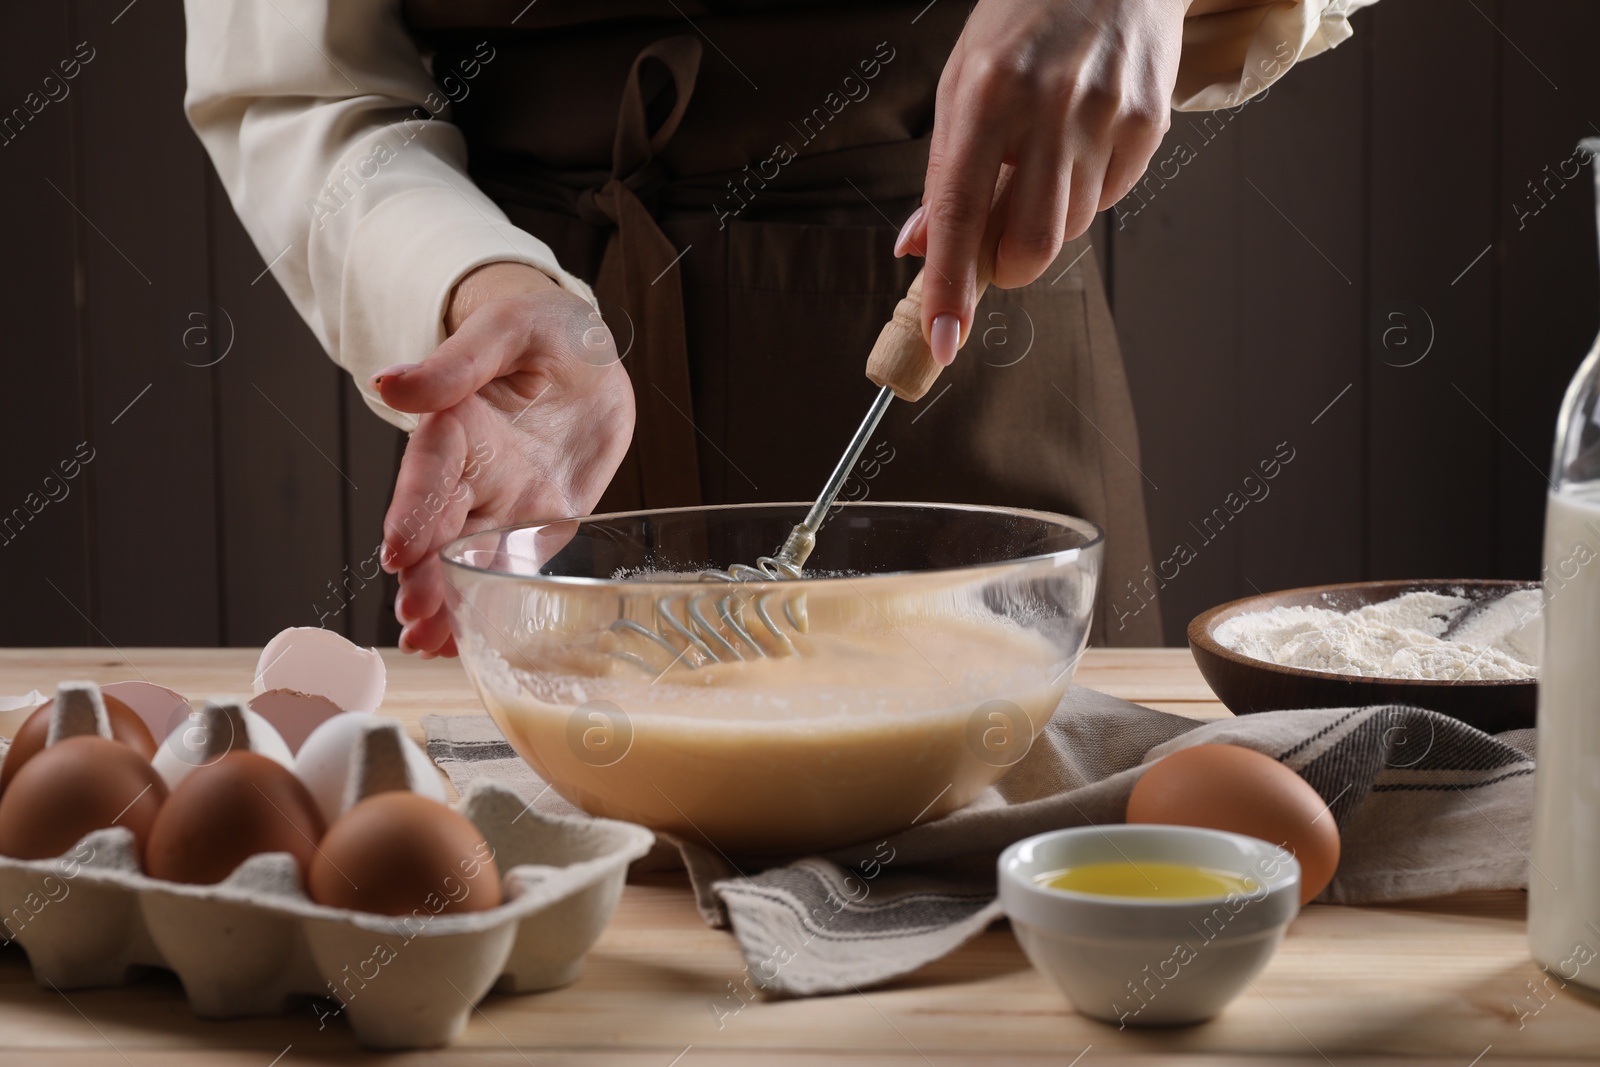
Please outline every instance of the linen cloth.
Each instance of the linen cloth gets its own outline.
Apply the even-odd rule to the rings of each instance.
[[[692,843],[666,837],[641,868],[682,861],[708,924],[731,928],[745,957],[751,987],[780,996],[851,991],[895,978],[943,956],[999,918],[994,861],[1002,848],[1023,837],[1061,827],[1122,822],[1131,787],[1152,762],[1177,749],[1208,743],[1238,744],[1270,755],[1301,775],[1322,797],[1341,832],[1342,854],[1338,871],[1319,901],[1348,904],[1376,904],[1464,891],[1526,887],[1532,815],[1534,730],[1524,728],[1491,736],[1439,713],[1401,706],[1282,711],[1209,721],[1166,714],[1074,685],[1027,754],[1001,782],[958,811],[884,839],[763,869]],[[458,788],[485,774],[518,788],[538,810],[581,815],[520,760],[487,716],[424,717],[429,754]]]

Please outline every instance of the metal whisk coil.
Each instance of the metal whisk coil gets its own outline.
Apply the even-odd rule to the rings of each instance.
[[[658,675],[679,664],[692,669],[711,664],[799,654],[794,644],[773,610],[776,606],[788,628],[804,634],[807,624],[803,594],[791,595],[770,590],[751,595],[720,591],[660,598],[656,603],[658,626],[655,630],[633,619],[617,619],[609,628],[617,636],[633,635],[662,652],[666,658],[656,663],[627,648],[611,648],[609,654]],[[730,571],[709,571],[701,577],[708,582],[739,582]],[[764,579],[768,576],[754,568],[744,567]],[[747,616],[753,615],[759,626],[753,626]]]

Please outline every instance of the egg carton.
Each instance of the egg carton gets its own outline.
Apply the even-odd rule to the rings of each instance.
[[[141,872],[131,832],[121,826],[92,832],[66,854],[53,860],[24,861],[0,857],[0,924],[25,949],[39,985],[64,991],[124,984],[137,966],[164,967],[176,973],[196,1017],[222,1019],[281,1014],[306,997],[331,998],[335,1006],[308,1005],[322,1023],[345,1017],[361,1045],[381,1050],[448,1045],[487,992],[528,993],[570,984],[618,904],[629,864],[649,851],[654,835],[642,827],[616,821],[543,815],[505,785],[479,779],[456,807],[482,832],[503,875],[504,902],[493,910],[435,914],[428,905],[396,918],[319,905],[305,896],[293,858],[283,852],[252,856],[221,884],[196,886],[152,879]]]
[[[442,894],[407,916],[394,917],[319,905],[306,896],[294,858],[284,852],[253,855],[218,885],[191,885],[149,878],[141,869],[133,832],[120,826],[92,832],[56,859],[26,861],[0,856],[0,941],[15,939],[25,949],[39,985],[65,990],[121,985],[137,967],[162,967],[175,972],[197,1017],[215,1019],[276,1015],[305,1000],[323,1025],[343,1016],[362,1045],[385,1050],[447,1045],[487,992],[529,993],[570,984],[618,904],[629,864],[651,849],[651,831],[626,822],[541,815],[506,785],[478,779],[455,807],[479,829],[502,873],[502,904],[490,910],[445,912]],[[327,631],[296,627],[278,634],[262,651],[249,704],[218,699],[196,710],[182,693],[145,681],[61,683],[51,715],[50,741],[85,732],[111,736],[103,698],[113,695],[145,722],[161,746],[153,763],[165,778],[234,749],[254,750],[286,764],[301,777],[329,822],[368,794],[400,788],[443,800],[436,770],[395,721],[372,716],[386,688],[382,658]],[[0,697],[0,733],[10,734],[47,699],[36,691],[20,697]],[[306,744],[311,734],[324,726],[333,745]]]

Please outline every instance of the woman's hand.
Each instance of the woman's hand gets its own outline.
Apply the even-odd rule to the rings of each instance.
[[[422,417],[407,446],[384,527],[383,566],[401,579],[395,609],[403,628],[399,647],[428,656],[456,654],[445,604],[445,575],[436,552],[461,534],[515,523],[590,513],[625,454],[634,426],[633,392],[610,333],[592,307],[533,268],[513,262],[481,266],[458,284],[445,318],[449,337],[422,364],[390,368],[374,379],[386,404]]]
[[[979,0],[945,67],[937,91],[935,123],[922,207],[905,223],[895,253],[927,254],[923,293],[924,328],[936,359],[947,365],[970,330],[976,299],[976,265],[1003,166],[1010,180],[1009,202],[994,224],[1000,228],[992,281],[1003,289],[1029,284],[1052,263],[1064,242],[1086,232],[1095,214],[1122,198],[1140,178],[1169,125],[1170,102],[1178,70],[1187,0]]]

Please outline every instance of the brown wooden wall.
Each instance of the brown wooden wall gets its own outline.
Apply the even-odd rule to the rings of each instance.
[[[1553,416],[1564,384],[1596,334],[1598,284],[1590,182],[1554,180],[1580,137],[1600,135],[1600,5],[1588,0],[1388,0],[1355,16],[1356,36],[1234,114],[1179,116],[1156,159],[1173,162],[1097,231],[1138,407],[1148,494],[1169,642],[1201,608],[1256,590],[1371,576],[1535,576]],[[0,202],[6,206],[0,292],[8,351],[0,438],[0,644],[231,645],[260,643],[284,625],[326,623],[369,642],[386,607],[368,573],[392,479],[397,435],[368,412],[289,307],[238,223],[182,113],[184,29],[177,0],[74,0],[12,7],[0,65],[0,117],[52,93],[58,98],[0,131]],[[1126,611],[1141,603],[1129,590],[1105,590]],[[1245,483],[1276,457],[1275,479]]]

